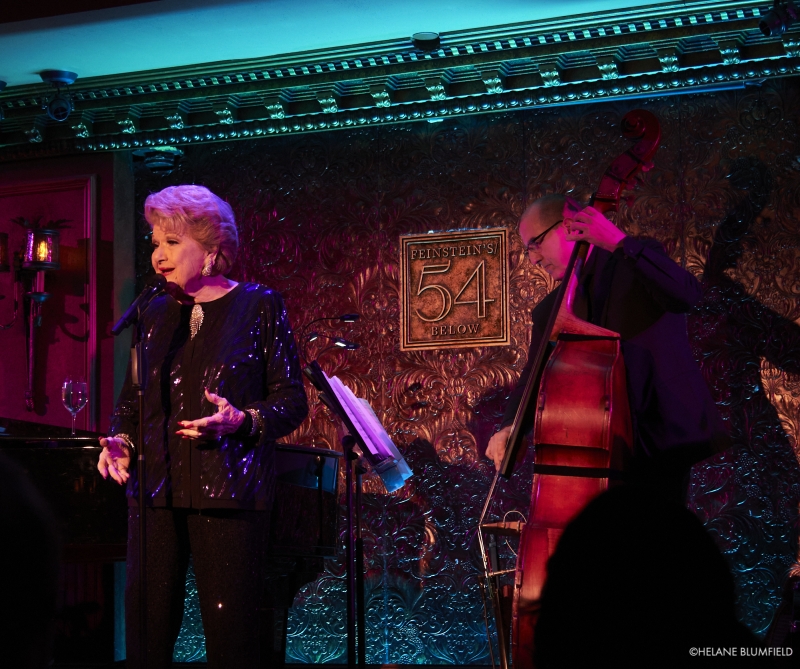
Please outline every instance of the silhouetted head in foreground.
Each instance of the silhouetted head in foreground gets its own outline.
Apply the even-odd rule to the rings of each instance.
[[[57,525],[49,509],[22,469],[0,454],[0,666],[24,669],[38,669],[49,666],[52,642],[60,550]]]
[[[693,648],[760,647],[760,642],[736,620],[734,582],[727,563],[697,517],[682,506],[663,501],[644,489],[624,486],[612,489],[598,497],[566,528],[548,564],[548,574],[542,595],[540,616],[536,628],[535,669],[573,668],[594,666],[625,667],[703,667],[723,660],[738,666],[762,666],[766,660],[750,660],[739,656],[719,658],[691,655]]]

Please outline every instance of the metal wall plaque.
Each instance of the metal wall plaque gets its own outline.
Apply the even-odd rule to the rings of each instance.
[[[507,230],[503,228],[401,236],[401,350],[407,350],[508,345],[510,340],[509,298],[507,248]]]

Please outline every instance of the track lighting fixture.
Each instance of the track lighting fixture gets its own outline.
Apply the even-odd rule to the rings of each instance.
[[[784,5],[778,0],[774,0],[773,8],[763,17],[759,23],[759,28],[765,37],[778,36],[786,32],[798,18],[799,9],[792,0],[788,0]]]
[[[54,86],[56,91],[54,96],[43,104],[43,108],[50,118],[58,122],[62,122],[66,120],[73,109],[72,99],[68,88],[77,78],[77,74],[73,72],[54,70],[45,70],[40,73],[42,80]],[[67,92],[62,94],[61,86],[67,86]]]
[[[146,168],[153,174],[157,176],[167,176],[174,170],[178,162],[183,155],[182,150],[169,146],[137,150],[133,152],[134,160],[143,162]]]
[[[411,39],[414,47],[422,51],[434,51],[440,47],[440,37],[438,33],[432,32],[419,32],[413,34]]]

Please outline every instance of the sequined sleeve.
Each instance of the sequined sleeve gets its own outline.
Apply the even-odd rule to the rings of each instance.
[[[138,436],[138,404],[137,399],[132,387],[130,359],[128,362],[124,383],[117,400],[115,408],[111,418],[108,436],[113,436],[121,433],[129,436],[133,443],[136,443]]]
[[[288,434],[298,427],[308,414],[308,406],[294,337],[282,299],[278,293],[271,291],[263,298],[261,311],[263,326],[261,334],[265,368],[264,383],[264,400],[250,404],[247,408],[254,408],[262,418],[264,429],[261,439],[273,440]]]

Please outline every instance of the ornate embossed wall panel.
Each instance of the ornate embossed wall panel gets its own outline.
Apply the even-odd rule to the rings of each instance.
[[[687,144],[696,146],[695,176],[686,175],[686,202],[697,204],[686,213],[687,265],[694,270],[704,269],[706,296],[690,323],[699,359],[731,430],[734,448],[697,471],[693,482],[694,506],[724,547],[737,572],[742,620],[754,630],[763,630],[771,619],[768,603],[773,601],[787,570],[794,566],[797,555],[798,503],[800,499],[800,470],[797,463],[797,427],[800,356],[798,245],[798,208],[792,201],[798,189],[798,90],[795,86],[782,89],[768,88],[717,102],[709,111],[716,122],[702,133],[687,124]],[[691,107],[688,112],[696,115],[703,110]]]
[[[322,338],[308,345],[307,353],[371,403],[414,470],[414,478],[398,494],[382,495],[380,482],[368,479],[365,515],[369,663],[488,664],[477,578],[479,559],[473,529],[493,471],[482,455],[527,356],[531,309],[554,285],[548,276],[525,261],[515,225],[527,202],[546,192],[567,192],[586,199],[609,162],[628,146],[616,127],[633,104],[606,103],[317,134],[189,147],[180,169],[165,179],[141,172],[138,178],[138,207],[147,193],[172,183],[201,182],[232,203],[242,230],[242,253],[233,276],[265,283],[282,291],[297,333],[313,319],[357,310],[361,321],[319,330],[359,342],[363,347],[353,352],[327,350]],[[696,467],[689,502],[717,539],[736,575],[741,619],[755,632],[765,632],[777,603],[781,582],[796,560],[800,471],[796,457],[800,392],[800,261],[797,241],[800,176],[799,90],[796,81],[784,80],[759,89],[638,102],[661,118],[664,140],[654,164],[617,218],[626,230],[659,238],[674,259],[703,279],[706,297],[688,320],[697,357],[731,430],[733,448]],[[500,226],[510,229],[511,346],[507,347],[406,352],[399,351],[398,236],[435,230]],[[290,617],[288,660],[298,662],[344,662],[343,566],[332,559],[323,574],[299,593]],[[311,415],[290,441],[337,448],[338,436],[331,417],[310,387]],[[497,513],[527,508],[531,472],[527,464],[507,483]],[[139,248],[140,272],[147,271],[145,243]]]

